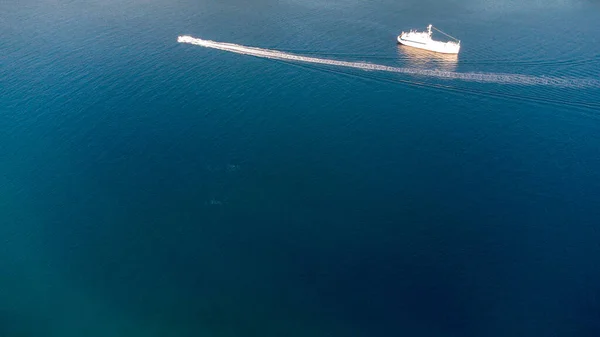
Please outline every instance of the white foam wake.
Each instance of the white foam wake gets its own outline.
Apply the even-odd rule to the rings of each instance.
[[[600,88],[600,81],[592,79],[574,79],[543,76],[534,76],[502,73],[458,72],[412,68],[394,67],[362,62],[352,62],[327,59],[303,56],[274,50],[264,49],[228,43],[219,42],[194,38],[190,36],[178,36],[178,43],[185,43],[246,55],[264,58],[343,67],[372,71],[377,71],[397,73],[419,76],[435,77],[439,79],[458,80],[474,82],[503,84],[526,85],[539,85],[560,87],[581,88]]]

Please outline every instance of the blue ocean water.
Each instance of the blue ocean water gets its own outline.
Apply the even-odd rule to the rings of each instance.
[[[516,1],[512,0],[420,1],[231,0],[211,1],[7,1],[0,6],[0,336],[370,336],[460,337],[549,336],[589,337],[600,336],[600,88],[594,84],[600,77],[600,3],[582,0]],[[590,82],[581,87],[449,79],[265,59],[176,42],[183,35],[337,61],[358,61],[393,67],[461,73],[481,73],[490,78],[504,74]],[[424,29],[430,22],[462,40],[462,51],[457,58],[425,54],[395,44],[401,30]]]

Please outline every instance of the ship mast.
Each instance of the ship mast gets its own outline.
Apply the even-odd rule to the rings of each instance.
[[[433,29],[454,40],[458,43],[460,44],[460,40],[438,29],[434,27],[433,28]],[[431,30],[432,26],[431,23],[428,27],[428,31],[431,36]]]

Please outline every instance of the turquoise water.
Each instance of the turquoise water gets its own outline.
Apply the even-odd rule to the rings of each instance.
[[[559,0],[532,3],[513,1],[264,1],[107,1],[90,3],[11,1],[0,4],[0,233],[0,337],[8,336],[393,336],[588,337],[600,335],[600,211],[597,206],[600,193],[600,5],[595,1]],[[360,62],[410,70],[412,74],[269,59],[178,43],[177,36],[184,35],[332,61]],[[395,44],[401,30],[424,29],[430,22],[463,41],[458,58],[424,54]],[[428,76],[426,71],[440,71],[453,77]]]

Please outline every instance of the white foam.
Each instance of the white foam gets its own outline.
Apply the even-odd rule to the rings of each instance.
[[[503,84],[524,85],[534,85],[576,88],[600,88],[600,81],[592,79],[581,79],[563,78],[544,76],[536,76],[502,73],[458,72],[412,68],[394,67],[362,62],[352,62],[327,59],[303,56],[274,50],[264,49],[228,43],[219,42],[194,38],[190,36],[178,36],[178,43],[185,43],[246,55],[271,59],[335,66],[359,69],[369,71],[377,71],[397,73],[419,76],[424,76],[450,80],[458,80],[474,82]]]

